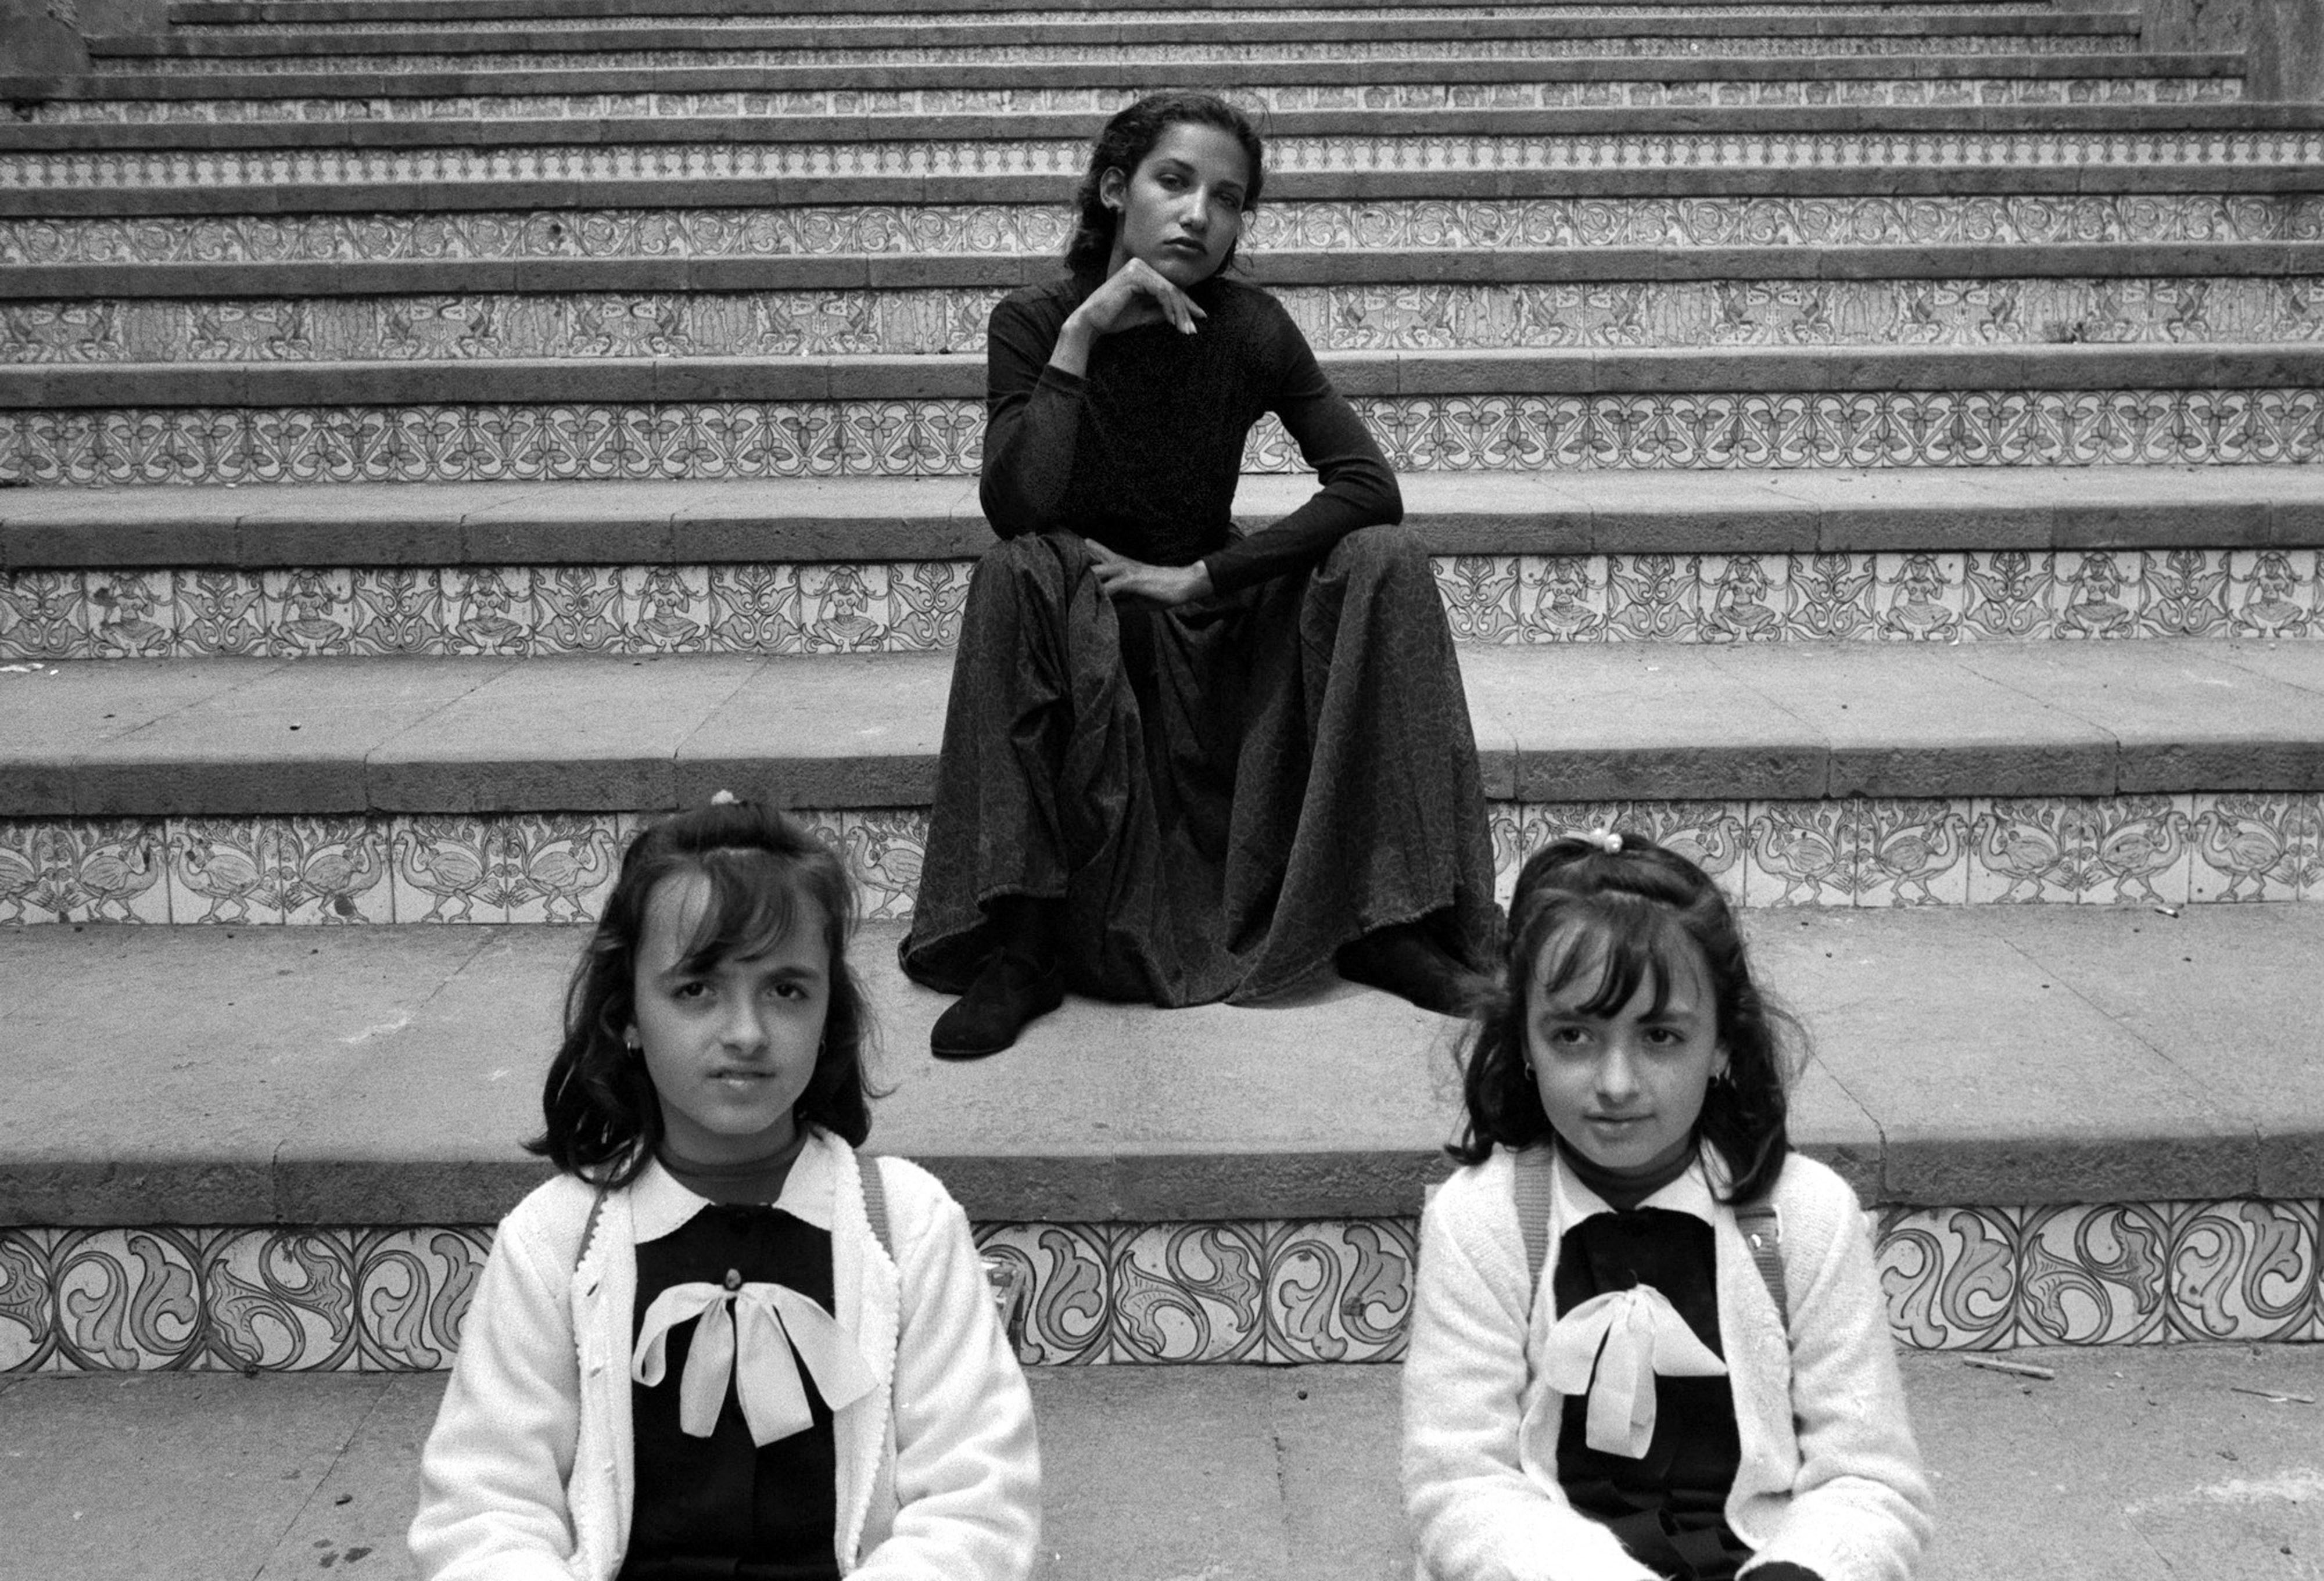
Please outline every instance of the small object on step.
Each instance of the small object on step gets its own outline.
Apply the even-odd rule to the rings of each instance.
[[[2056,1374],[2053,1369],[2032,1364],[2010,1362],[1996,1358],[1971,1356],[1961,1357],[1964,1365],[2047,1381],[2055,1379]]]
[[[2238,1385],[2229,1385],[2230,1392],[2254,1396],[2277,1403],[2297,1403],[2306,1405],[2317,1404],[2316,1396]]]
[[[2181,913],[2179,908],[2157,902],[2150,907],[2154,912],[2171,918],[2178,918]]]

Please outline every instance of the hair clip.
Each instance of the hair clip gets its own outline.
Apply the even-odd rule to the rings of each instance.
[[[710,805],[739,805],[742,799],[730,790],[722,789],[713,794],[710,799]]]
[[[1619,854],[1623,849],[1622,836],[1618,832],[1600,827],[1579,834],[1577,838],[1609,855]]]

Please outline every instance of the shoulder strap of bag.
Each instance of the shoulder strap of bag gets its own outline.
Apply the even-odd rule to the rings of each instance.
[[[1553,1200],[1553,1149],[1545,1144],[1522,1150],[1513,1155],[1512,1187],[1526,1264],[1528,1304],[1540,1282],[1546,1254],[1547,1232]]]
[[[589,1249],[609,1193],[609,1189],[602,1184],[596,1188],[584,1227],[574,1260],[574,1270],[576,1273]]]
[[[1538,1145],[1516,1154],[1513,1158],[1512,1190],[1526,1262],[1528,1301],[1539,1283],[1546,1255],[1547,1232],[1552,1203],[1553,1148]],[[1781,1219],[1770,1200],[1762,1198],[1735,1206],[1735,1218],[1786,1332],[1789,1325],[1786,1284],[1781,1253]]]
[[[1788,1334],[1789,1323],[1785,1273],[1782,1258],[1780,1217],[1772,1201],[1764,1197],[1734,1206],[1735,1218],[1777,1312],[1782,1327]]]
[[[860,1152],[854,1152],[867,1219],[881,1247],[893,1261],[894,1248],[890,1233],[883,1181],[875,1156]]]

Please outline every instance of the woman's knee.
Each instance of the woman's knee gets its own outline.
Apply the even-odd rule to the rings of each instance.
[[[1352,531],[1336,544],[1328,557],[1327,568],[1335,574],[1353,578],[1429,578],[1431,574],[1428,552],[1418,530],[1403,525],[1377,525]]]
[[[1017,597],[1029,597],[1046,603],[1060,602],[1074,582],[1086,572],[1090,558],[1084,541],[1074,537],[1025,534],[994,542],[979,558],[972,581],[972,596],[995,597],[1004,589]]]

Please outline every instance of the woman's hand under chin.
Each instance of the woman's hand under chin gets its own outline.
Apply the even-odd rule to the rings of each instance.
[[[1211,594],[1214,589],[1206,565],[1200,562],[1182,567],[1155,565],[1130,559],[1092,540],[1087,544],[1095,564],[1094,574],[1108,597],[1133,596],[1165,607],[1180,605]]]
[[[1085,375],[1090,347],[1102,336],[1165,321],[1185,334],[1193,335],[1208,314],[1181,289],[1143,260],[1133,257],[1110,275],[1065,320],[1049,360],[1052,366],[1076,376]]]

